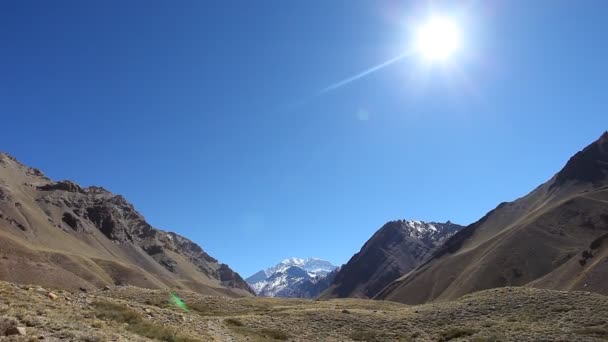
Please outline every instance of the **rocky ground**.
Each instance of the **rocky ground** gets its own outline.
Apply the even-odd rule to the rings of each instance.
[[[218,341],[494,341],[608,341],[608,297],[584,292],[564,292],[526,288],[504,288],[485,291],[466,296],[457,301],[416,306],[408,306],[390,302],[350,299],[320,301],[297,299],[211,297],[187,292],[178,294],[188,308],[182,308],[169,291],[153,290],[122,286],[95,291],[74,293],[0,282],[0,341],[144,341],[155,340],[173,342]]]

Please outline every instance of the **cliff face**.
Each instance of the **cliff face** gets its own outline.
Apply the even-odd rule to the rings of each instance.
[[[75,284],[94,287],[110,283],[131,284],[146,287],[180,287],[203,293],[237,295],[248,295],[253,294],[246,282],[226,265],[220,263],[203,251],[201,247],[186,238],[174,233],[162,231],[151,226],[126,199],[99,187],[82,188],[78,184],[68,181],[53,182],[40,171],[26,166],[6,154],[0,154],[0,246],[10,244],[14,247],[0,249],[3,258],[0,262],[0,278],[12,281],[24,281],[48,286],[69,287],[66,280],[58,279],[61,274],[70,279],[79,279]],[[26,266],[31,263],[23,255],[32,255],[48,268],[57,271],[57,276],[38,274],[35,267],[29,276],[25,271],[10,272],[10,268]]]

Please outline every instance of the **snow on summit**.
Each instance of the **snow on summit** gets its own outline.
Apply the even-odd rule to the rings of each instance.
[[[304,286],[309,286],[318,282],[326,277],[330,272],[334,271],[337,267],[329,262],[318,258],[301,258],[294,257],[285,259],[278,264],[258,272],[246,279],[250,286],[259,296],[274,297],[298,297],[299,289]]]

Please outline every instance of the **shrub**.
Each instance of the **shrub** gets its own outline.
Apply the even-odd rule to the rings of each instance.
[[[356,331],[350,334],[350,338],[351,338],[356,341],[379,341],[375,333],[368,331]]]
[[[96,310],[96,314],[98,318],[114,321],[120,323],[127,323],[128,325],[127,329],[132,332],[141,336],[166,342],[198,342],[198,340],[178,335],[175,330],[169,328],[164,326],[155,324],[144,320],[140,314],[123,305],[106,302],[95,302],[93,304]]]
[[[290,336],[286,333],[282,331],[275,329],[262,329],[261,328],[260,333],[263,337],[271,338],[277,340],[288,340]]]
[[[575,331],[577,334],[590,336],[601,337],[608,337],[608,327],[597,326],[595,327],[588,327]]]
[[[454,327],[442,332],[440,335],[439,340],[441,342],[449,341],[456,338],[465,337],[473,335],[476,331],[470,328],[468,328]]]
[[[237,326],[239,327],[244,326],[244,323],[241,321],[237,319],[233,318],[229,318],[224,320],[224,323],[231,326]]]

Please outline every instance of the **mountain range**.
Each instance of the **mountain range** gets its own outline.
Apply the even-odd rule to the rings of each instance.
[[[37,169],[24,165],[5,153],[0,153],[0,280],[74,290],[99,288],[113,284],[125,284],[154,289],[169,288],[189,290],[207,295],[320,298],[325,299],[349,297],[381,299],[409,304],[449,301],[473,292],[499,287],[520,286],[559,290],[579,290],[608,294],[608,258],[608,131],[600,138],[570,158],[562,169],[528,194],[511,202],[503,202],[479,220],[465,227],[449,222],[442,223],[407,220],[391,221],[382,226],[345,265],[339,268],[321,259],[287,259],[244,280],[228,266],[209,255],[197,244],[180,235],[155,228],[123,197],[96,186],[82,187],[72,181],[53,181]]]
[[[599,139],[574,155],[558,173],[525,196],[514,201],[502,203],[479,220],[461,230],[446,241],[428,260],[413,271],[403,276],[381,291],[375,298],[412,304],[455,299],[469,293],[486,289],[507,286],[525,286],[561,290],[581,290],[608,294],[608,196],[608,132],[605,132]]]
[[[249,277],[246,280],[257,295],[267,297],[284,297],[307,298],[315,297],[325,290],[333,279],[337,267],[333,265],[329,262],[318,258],[292,258],[284,260],[276,265],[260,271]]]
[[[18,283],[26,283],[74,290],[99,288],[116,284],[128,284],[146,288],[168,288],[185,289],[209,295],[249,296],[254,295],[246,282],[228,266],[208,255],[201,247],[184,237],[152,227],[123,196],[113,194],[103,188],[94,186],[84,188],[70,181],[52,181],[39,170],[24,165],[5,153],[0,154],[0,279]]]

